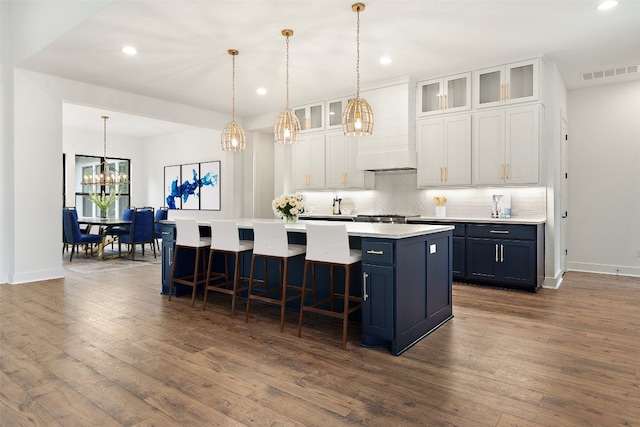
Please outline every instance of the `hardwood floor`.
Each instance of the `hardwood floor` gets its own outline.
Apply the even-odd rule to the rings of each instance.
[[[347,352],[341,349],[341,323],[309,318],[301,339],[296,336],[297,313],[289,313],[283,334],[279,330],[277,310],[255,304],[248,324],[241,315],[230,319],[230,301],[226,295],[211,295],[205,313],[200,300],[193,310],[186,296],[170,301],[160,294],[160,265],[151,265],[93,275],[68,272],[65,279],[0,287],[0,426],[134,426],[289,425],[320,426],[353,425],[390,426],[640,426],[640,279],[567,272],[562,288],[533,294],[461,284],[454,285],[454,318],[398,358],[384,350],[359,348],[359,326],[351,327]]]

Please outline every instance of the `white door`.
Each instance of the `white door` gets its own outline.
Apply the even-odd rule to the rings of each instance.
[[[562,275],[567,270],[567,255],[568,251],[567,242],[568,212],[568,142],[567,125],[564,119],[562,120],[561,137],[561,178],[560,195],[561,217],[560,225],[561,253],[561,261],[560,266]]]

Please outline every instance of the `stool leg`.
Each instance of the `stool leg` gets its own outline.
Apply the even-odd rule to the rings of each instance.
[[[203,311],[207,310],[206,309],[208,293],[208,287],[210,282],[210,278],[211,270],[213,266],[213,259],[214,251],[210,250],[208,263],[207,268],[207,272],[206,279],[204,287],[204,294]]]
[[[280,276],[282,277],[281,286],[281,301],[280,332],[283,332],[286,301],[287,287],[288,260],[288,258],[284,258],[283,263],[283,267],[284,273],[281,269],[281,273]]]
[[[234,318],[235,309],[236,301],[236,295],[238,287],[240,271],[240,253],[236,251],[235,256],[235,264],[233,284],[232,297],[231,314],[231,318]],[[228,277],[224,279],[228,281]]]
[[[345,264],[345,277],[344,296],[343,319],[343,333],[342,346],[346,351],[347,335],[348,322],[349,304],[349,300],[350,288],[349,283],[350,285],[350,266]]]
[[[254,270],[256,257],[255,253],[252,257],[250,272],[250,276],[248,288],[247,301],[245,318],[245,322],[248,322],[250,306],[251,295],[253,282],[254,280]]]
[[[192,302],[192,307],[195,307],[195,299],[197,287],[199,264],[200,248],[198,247],[197,246],[196,251],[195,263],[193,281]]]
[[[308,267],[311,261],[305,261],[303,272],[303,280],[301,296],[300,308],[298,328],[298,337],[301,337],[301,333],[303,318],[304,309],[305,295],[307,281],[307,277]],[[314,268],[312,268],[312,273],[313,275]]]

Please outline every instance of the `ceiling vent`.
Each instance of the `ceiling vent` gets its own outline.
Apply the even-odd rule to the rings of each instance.
[[[597,71],[586,73],[581,74],[582,81],[590,81],[608,77],[613,77],[628,74],[634,73],[638,73],[640,66],[636,65],[631,65],[633,66],[620,67]]]

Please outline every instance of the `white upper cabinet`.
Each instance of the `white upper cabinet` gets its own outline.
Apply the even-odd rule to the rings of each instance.
[[[325,188],[325,134],[313,134],[301,137],[300,141],[292,146],[292,185],[294,190],[316,190]]]
[[[326,102],[326,109],[325,107],[326,115],[326,127],[325,125],[326,130],[337,130],[342,129],[342,123],[343,113],[349,99],[343,98],[332,100]]]
[[[341,131],[328,132],[326,135],[326,189],[368,189],[373,188],[373,173],[357,170],[356,166],[359,138],[353,137],[348,137]]]
[[[303,132],[319,131],[324,129],[324,102],[322,102],[295,107],[293,110],[300,123],[302,133]]]
[[[417,123],[417,153],[418,157],[417,182],[418,187],[437,186],[463,186],[471,184],[471,113],[420,120]]]
[[[473,78],[474,108],[493,107],[508,104],[534,101],[538,101],[541,84],[541,60],[538,58],[489,68],[473,72]]]
[[[534,105],[485,111],[473,114],[472,132],[473,184],[482,185],[509,184],[537,184],[539,180],[539,142],[543,108],[539,103]]]
[[[471,72],[447,77],[419,82],[417,93],[417,117],[425,117],[446,113],[453,113],[471,109]]]

